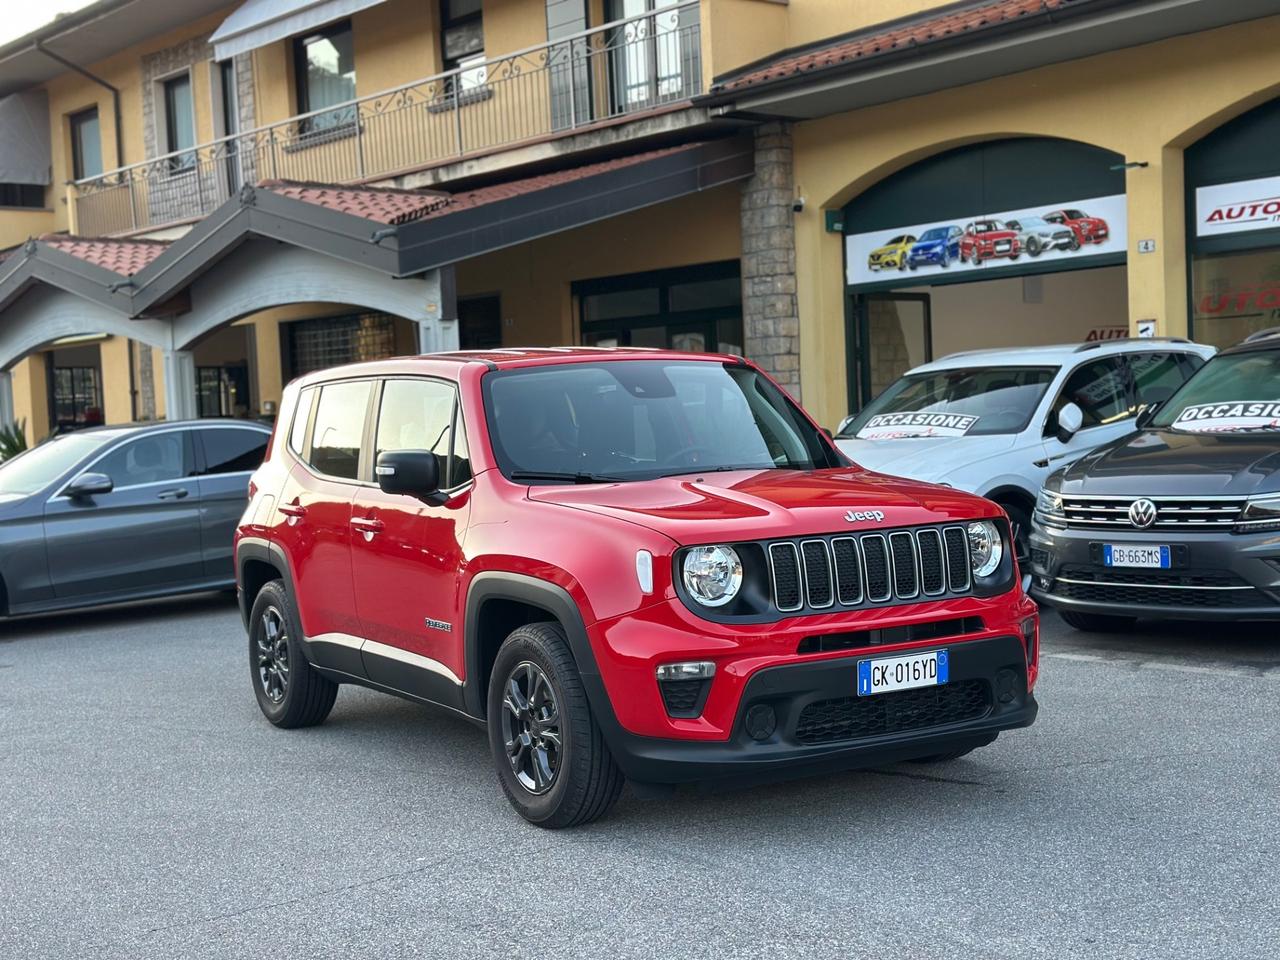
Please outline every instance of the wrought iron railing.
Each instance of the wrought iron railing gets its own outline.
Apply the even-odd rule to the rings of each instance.
[[[149,230],[205,216],[246,184],[268,178],[347,183],[387,177],[521,142],[550,136],[604,120],[648,111],[695,96],[703,90],[698,2],[685,2],[479,63],[474,63],[382,93],[335,105],[75,182],[70,188],[77,234],[106,237]]]

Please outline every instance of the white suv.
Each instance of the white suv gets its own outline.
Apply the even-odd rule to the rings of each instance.
[[[844,420],[836,434],[837,446],[858,464],[878,472],[938,483],[983,495],[999,503],[1011,517],[1023,576],[1031,569],[1026,556],[1030,517],[1046,476],[1094,448],[1133,431],[1135,417],[1144,407],[1164,401],[1217,350],[1182,339],[1126,339],[1054,346],[986,350],[955,354],[910,370],[859,413]]]

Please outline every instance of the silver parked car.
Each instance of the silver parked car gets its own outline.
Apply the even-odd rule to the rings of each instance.
[[[1071,249],[1079,244],[1075,241],[1075,235],[1071,229],[1065,225],[1052,223],[1038,216],[1028,216],[1019,219],[1007,221],[1007,226],[1018,233],[1022,248],[1032,257],[1036,257],[1046,250],[1057,249]]]
[[[231,587],[233,583],[232,534],[246,504],[249,475],[262,463],[271,432],[267,425],[252,421],[206,420],[90,429],[58,436],[0,465],[0,617]]]

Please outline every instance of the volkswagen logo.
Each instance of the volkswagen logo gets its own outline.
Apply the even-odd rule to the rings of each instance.
[[[1128,517],[1133,526],[1139,528],[1148,528],[1157,520],[1157,509],[1155,503],[1149,499],[1143,498],[1133,502],[1128,511]]]

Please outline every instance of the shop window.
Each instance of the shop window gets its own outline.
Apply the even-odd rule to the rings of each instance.
[[[1196,256],[1192,269],[1193,311],[1193,332],[1196,340],[1222,348],[1239,343],[1251,334],[1280,324],[1280,249],[1272,247],[1239,253]]]
[[[250,414],[248,365],[240,364],[227,366],[201,366],[196,368],[198,417],[245,417]]]
[[[502,337],[501,301],[497,295],[462,299],[458,301],[459,337],[461,349],[489,349],[501,347]]]
[[[70,430],[103,424],[101,381],[100,372],[96,367],[82,366],[55,366],[52,370],[54,418],[56,427],[61,430]]]
[[[44,208],[44,186],[32,184],[0,183],[0,207],[6,207],[40,209]]]
[[[295,39],[293,50],[298,113],[305,114],[323,110],[327,107],[340,107],[308,118],[300,125],[300,133],[321,133],[353,126],[357,118],[357,107],[348,103],[356,98],[356,75],[353,37],[350,21],[343,21],[306,36]]]
[[[297,377],[313,371],[354,362],[389,358],[397,354],[395,322],[391,316],[379,313],[363,314],[294,322],[286,326],[290,376]]]
[[[741,282],[738,261],[579,282],[573,286],[579,301],[583,344],[591,346],[626,346],[739,354],[743,352]]]
[[[487,68],[485,64],[482,0],[441,0],[441,31],[443,59],[445,71],[458,70],[458,93],[481,90],[487,81]]]
[[[196,153],[190,149],[195,146],[195,123],[190,74],[185,72],[161,82],[164,116],[164,152],[179,154],[169,159],[168,164],[171,171],[178,172],[194,168],[196,161]]]
[[[352,480],[357,478],[364,423],[371,389],[373,381],[350,381],[326,385],[321,390],[312,439],[309,462],[318,472],[336,478]]]
[[[69,119],[71,137],[73,178],[78,181],[86,178],[99,176],[103,171],[100,130],[98,111],[96,107],[71,115]]]

